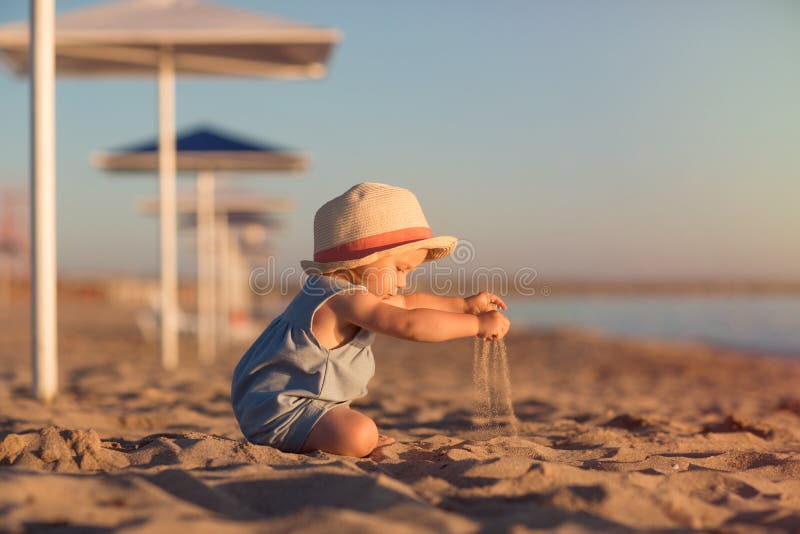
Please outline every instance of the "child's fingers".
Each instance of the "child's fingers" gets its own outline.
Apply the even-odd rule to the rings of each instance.
[[[488,296],[490,305],[491,304],[495,304],[498,308],[504,309],[502,310],[507,310],[507,306],[503,300],[499,297],[498,296],[493,294],[489,294]]]

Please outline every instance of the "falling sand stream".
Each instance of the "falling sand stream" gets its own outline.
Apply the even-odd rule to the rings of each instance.
[[[490,340],[475,338],[473,352],[473,381],[476,389],[475,422],[477,429],[495,432],[507,430],[513,435],[517,434],[518,421],[514,412],[512,398],[506,346],[503,340]]]

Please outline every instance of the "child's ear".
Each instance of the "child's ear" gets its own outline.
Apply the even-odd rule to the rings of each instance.
[[[336,277],[342,278],[352,284],[356,284],[357,276],[354,270],[350,269],[340,269],[333,273]]]

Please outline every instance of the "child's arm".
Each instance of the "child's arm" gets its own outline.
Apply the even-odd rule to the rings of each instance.
[[[477,315],[423,308],[407,309],[389,304],[372,294],[362,292],[351,294],[340,294],[329,300],[328,304],[333,312],[347,321],[366,329],[409,340],[435,342],[474,336],[490,338],[499,338],[504,336],[509,326],[508,319],[497,311],[493,311]]]
[[[397,295],[403,297],[406,309],[414,309],[423,308],[458,313],[467,313],[467,304],[466,299],[459,297],[454,297],[442,296],[424,293],[410,293],[412,294]]]
[[[469,313],[476,314],[496,309],[501,309],[506,310],[507,306],[501,298],[496,295],[484,291],[471,297],[466,298],[441,296],[424,293],[415,293],[403,295],[397,295],[404,297],[404,307],[409,309],[424,308],[461,313]],[[493,303],[496,307],[492,307]]]

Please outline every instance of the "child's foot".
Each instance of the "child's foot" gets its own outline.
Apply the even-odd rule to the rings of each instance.
[[[378,462],[382,461],[385,457],[383,452],[383,448],[396,442],[397,441],[393,438],[379,433],[377,444],[369,454],[368,457],[374,461]]]
[[[386,446],[396,443],[396,439],[383,434],[379,434],[377,443],[375,449]]]

